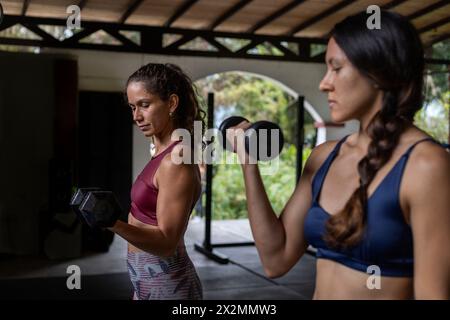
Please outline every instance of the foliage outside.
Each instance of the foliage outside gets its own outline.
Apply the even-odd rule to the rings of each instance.
[[[278,170],[271,175],[262,175],[263,182],[270,202],[275,212],[279,215],[293,192],[296,184],[296,130],[297,108],[295,98],[284,91],[281,87],[270,81],[246,73],[230,72],[231,73],[216,74],[200,80],[196,84],[202,96],[206,96],[208,92],[215,92],[215,127],[219,126],[224,119],[232,115],[240,115],[253,122],[260,120],[268,120],[279,124],[283,131],[285,142],[284,148],[280,156]],[[238,219],[247,217],[246,198],[242,170],[239,164],[221,164],[213,166],[213,188],[212,211],[213,219]],[[315,141],[315,130],[313,126],[313,120],[310,115],[305,112],[305,136],[307,144],[304,145],[303,156],[303,165],[311,152],[311,147]],[[263,167],[267,164],[261,162],[259,167]]]
[[[437,141],[449,143],[449,122],[450,96],[449,73],[449,67],[445,65],[428,65],[425,74],[425,78],[424,107],[415,115],[415,124],[436,139]],[[443,59],[450,60],[450,39],[436,44],[432,48],[431,57],[437,59]]]

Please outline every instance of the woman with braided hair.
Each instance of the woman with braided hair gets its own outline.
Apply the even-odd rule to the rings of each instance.
[[[348,17],[334,27],[329,40],[326,55],[327,71],[320,84],[320,90],[327,93],[331,117],[336,122],[344,122],[353,119],[359,120],[360,130],[338,141],[329,141],[315,148],[308,160],[296,189],[278,218],[274,212],[266,195],[257,165],[245,163],[246,153],[235,147],[241,160],[246,188],[249,217],[256,246],[266,273],[269,277],[279,277],[291,269],[310,245],[317,249],[317,263],[315,299],[450,299],[450,156],[443,148],[424,132],[413,125],[413,117],[421,107],[424,64],[423,49],[417,32],[407,19],[398,14],[381,11],[381,29],[370,30],[366,26],[368,15],[364,12]],[[379,272],[378,282],[371,283],[373,270]],[[249,127],[249,123],[243,122],[236,129]]]
[[[192,133],[194,128],[194,121],[200,121],[205,130],[204,119],[205,113],[198,102],[195,88],[190,79],[177,65],[150,63],[139,69],[130,76],[126,85],[126,99],[133,115],[133,120],[146,137],[153,140],[156,149],[153,156],[134,182],[131,191],[131,208],[127,223],[119,221],[110,229],[128,241],[127,267],[134,289],[134,299],[139,300],[191,300],[202,299],[202,286],[195,269],[187,253],[183,238],[190,215],[201,193],[201,180],[198,164],[181,162],[171,157],[178,157],[183,150],[189,150],[190,142],[172,140],[172,133],[177,129],[185,129]],[[186,148],[176,148],[184,143]]]

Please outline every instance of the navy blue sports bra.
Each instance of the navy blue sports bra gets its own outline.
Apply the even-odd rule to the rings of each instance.
[[[323,258],[332,260],[354,269],[367,273],[369,265],[377,265],[380,269],[382,276],[403,277],[413,277],[413,240],[411,228],[405,221],[399,201],[399,190],[404,169],[411,152],[418,143],[425,141],[435,141],[430,138],[423,139],[410,146],[378,186],[368,200],[365,232],[360,243],[350,248],[344,249],[330,248],[323,239],[325,232],[325,223],[331,216],[318,203],[320,192],[325,178],[331,164],[339,152],[340,147],[347,137],[339,141],[315,175],[312,182],[312,191],[313,201],[305,219],[304,228],[305,241],[317,249],[317,258]]]

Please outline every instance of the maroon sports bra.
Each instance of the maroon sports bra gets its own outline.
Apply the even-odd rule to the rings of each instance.
[[[144,223],[152,225],[158,225],[156,213],[158,190],[153,183],[153,177],[161,162],[165,155],[166,155],[181,141],[175,141],[163,151],[151,159],[137,178],[131,189],[131,214],[138,220]]]

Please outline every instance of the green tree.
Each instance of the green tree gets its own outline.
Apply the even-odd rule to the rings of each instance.
[[[432,136],[437,140],[441,142],[447,142],[449,137],[449,122],[450,88],[448,81],[449,75],[449,69],[447,65],[427,65],[425,73],[424,97],[424,105],[422,109],[418,111],[415,117],[415,124]],[[436,44],[430,49],[428,54],[433,58],[450,60],[450,41],[448,40]]]
[[[227,117],[231,115],[239,115],[245,117],[251,121],[266,120],[272,121],[280,125],[283,130],[284,137],[286,142],[292,144],[296,143],[297,109],[296,102],[294,97],[274,83],[264,79],[247,73],[235,72],[227,72],[213,75],[197,81],[196,83],[203,96],[206,96],[208,92],[214,92],[215,96],[215,114],[216,122],[220,122]],[[313,120],[309,113],[305,112],[305,136],[311,137],[315,136],[315,130],[313,126]]]

